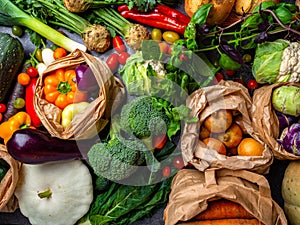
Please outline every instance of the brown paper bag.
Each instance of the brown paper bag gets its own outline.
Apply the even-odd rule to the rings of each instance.
[[[223,81],[216,85],[202,88],[194,92],[187,101],[187,106],[192,109],[191,116],[199,118],[199,123],[187,123],[184,127],[181,139],[181,146],[183,158],[186,164],[190,163],[198,169],[198,170],[203,171],[207,168],[225,168],[234,170],[245,169],[261,173],[266,173],[273,161],[273,157],[272,152],[266,144],[262,142],[258,135],[254,131],[251,124],[251,117],[250,112],[252,105],[252,100],[246,88],[242,85],[236,82],[230,81]],[[236,110],[241,114],[238,124],[242,127],[243,131],[257,140],[264,145],[263,156],[227,156],[217,153],[217,151],[207,148],[203,142],[199,140],[199,130],[201,125],[208,116],[220,109],[225,109]]]
[[[270,85],[266,85],[256,90],[253,95],[253,106],[251,110],[252,112],[252,125],[254,130],[259,134],[261,138],[265,143],[269,145],[273,152],[275,157],[280,160],[296,160],[300,159],[300,157],[288,152],[283,149],[276,139],[279,138],[279,122],[276,115],[275,111],[272,106],[272,94],[274,89],[280,86],[285,85],[292,85],[300,87],[300,83],[291,83],[287,82],[285,83],[277,83]]]
[[[210,201],[221,199],[226,199],[238,203],[248,212],[265,225],[287,225],[287,221],[283,211],[280,207],[271,197],[271,193],[268,181],[264,176],[245,170],[212,169],[208,169],[204,172],[193,169],[181,169],[175,176],[172,182],[171,191],[169,197],[169,201],[164,211],[164,217],[165,225],[172,225],[176,224],[180,221],[188,221],[207,209],[209,200]]]
[[[8,163],[10,167],[6,174],[3,178],[0,183],[0,212],[11,212],[15,211],[18,207],[18,203],[16,198],[14,195],[14,191],[16,187],[19,177],[19,171],[21,167],[21,163],[13,159],[7,151],[5,146],[4,145],[0,145],[0,157]]]
[[[34,106],[39,117],[43,125],[51,135],[63,139],[86,139],[94,136],[108,124],[108,120],[115,107],[117,107],[123,99],[125,91],[125,88],[118,78],[114,77],[106,63],[100,59],[77,49],[65,57],[55,61],[47,67],[46,71],[38,79],[35,92],[34,101]],[[43,98],[43,80],[49,73],[59,68],[75,69],[75,67],[84,62],[88,64],[95,76],[100,89],[99,96],[93,101],[89,105],[86,110],[75,115],[70,125],[64,129],[60,122],[62,110],[55,106],[55,105],[48,102]]]

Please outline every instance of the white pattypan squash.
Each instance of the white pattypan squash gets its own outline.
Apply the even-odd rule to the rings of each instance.
[[[91,175],[86,165],[81,160],[71,160],[73,161],[68,161],[35,165],[23,164],[20,173],[19,181],[15,191],[15,194],[18,199],[21,213],[28,218],[33,225],[74,225],[82,216],[86,214],[93,199],[93,188]]]

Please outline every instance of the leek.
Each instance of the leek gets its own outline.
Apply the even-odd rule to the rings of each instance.
[[[26,13],[15,5],[9,0],[0,0],[0,25],[7,26],[17,25],[26,27],[34,31],[45,38],[57,45],[64,48],[68,51],[73,52],[76,48],[86,52],[86,46],[75,41],[69,38],[52,28],[45,24],[39,20]]]

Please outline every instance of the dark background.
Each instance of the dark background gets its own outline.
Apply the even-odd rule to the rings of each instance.
[[[269,182],[271,188],[272,194],[273,199],[283,208],[283,200],[281,194],[281,184],[284,174],[286,168],[289,162],[290,161],[280,161],[275,159],[270,168],[270,172],[266,176]],[[30,225],[29,220],[20,213],[19,208],[13,213],[0,213],[0,225]],[[151,218],[145,218],[144,220],[138,221],[131,225],[164,225],[163,218],[163,207]],[[25,54],[28,55],[34,51],[35,46],[30,42],[29,38],[26,33],[20,40],[23,44],[25,48]],[[11,29],[6,27],[0,27],[0,32],[11,33]],[[286,0],[281,2],[295,3],[295,0]],[[78,38],[75,34],[72,38],[72,34],[68,34],[71,38],[78,39]]]

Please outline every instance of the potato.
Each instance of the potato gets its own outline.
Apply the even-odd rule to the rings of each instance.
[[[236,0],[186,0],[184,4],[185,12],[191,17],[197,10],[199,8],[204,4],[206,4],[210,3],[214,5],[211,9],[207,19],[207,24],[210,26],[219,25],[223,23],[229,15],[234,5],[235,1]]]

